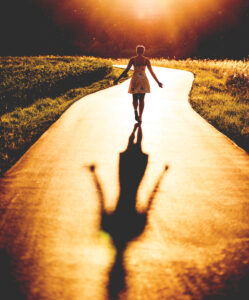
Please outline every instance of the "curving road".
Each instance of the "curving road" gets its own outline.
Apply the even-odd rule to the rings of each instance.
[[[151,81],[152,93],[147,95],[142,127],[135,126],[130,96],[127,92],[128,82],[88,96],[74,104],[63,115],[0,180],[1,195],[0,210],[0,299],[65,300],[86,300],[123,299],[127,300],[198,299],[248,299],[249,261],[249,156],[195,113],[187,102],[193,79],[193,74],[183,71],[159,68],[154,68],[158,77],[165,85],[161,90]]]

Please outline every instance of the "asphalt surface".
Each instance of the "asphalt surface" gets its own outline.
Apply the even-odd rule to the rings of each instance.
[[[127,82],[88,96],[74,104],[26,153],[0,180],[1,195],[0,210],[0,299],[98,300],[111,299],[143,300],[170,299],[249,299],[249,217],[249,155],[211,126],[192,110],[188,102],[188,95],[194,78],[191,73],[177,70],[154,68],[156,74],[165,87],[161,89],[150,79],[153,93],[146,95],[143,122],[140,127],[136,125]]]

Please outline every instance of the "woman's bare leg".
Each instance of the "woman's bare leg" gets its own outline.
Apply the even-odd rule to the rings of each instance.
[[[139,96],[138,94],[133,94],[133,104],[135,116],[135,120],[138,121],[139,121],[139,118],[137,110],[138,106],[138,102]]]
[[[144,108],[144,102],[145,94],[139,94],[139,118],[141,123],[142,120],[142,116]]]

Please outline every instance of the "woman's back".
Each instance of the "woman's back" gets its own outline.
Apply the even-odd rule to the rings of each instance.
[[[128,92],[132,94],[139,94],[150,93],[150,85],[148,79],[146,75],[145,70],[147,63],[147,58],[143,56],[139,55],[137,56],[132,58],[132,63],[134,66],[134,73],[130,82]]]
[[[141,55],[133,57],[134,61],[134,65],[147,65],[148,58],[143,56],[139,56]]]
[[[143,56],[138,56],[134,57],[133,64],[134,62],[134,71],[145,72],[145,70],[147,63],[147,58]]]

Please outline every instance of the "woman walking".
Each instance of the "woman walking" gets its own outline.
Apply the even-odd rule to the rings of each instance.
[[[114,84],[117,84],[121,77],[125,76],[132,66],[134,66],[134,72],[129,85],[128,93],[131,93],[133,96],[133,104],[135,116],[135,120],[140,123],[142,122],[142,116],[144,108],[144,103],[145,93],[150,93],[150,85],[147,77],[145,71],[146,65],[152,76],[162,89],[163,85],[157,78],[155,74],[152,69],[151,65],[150,60],[143,55],[145,51],[145,47],[141,45],[137,45],[136,50],[137,56],[131,58],[126,68],[122,74],[114,82]]]

